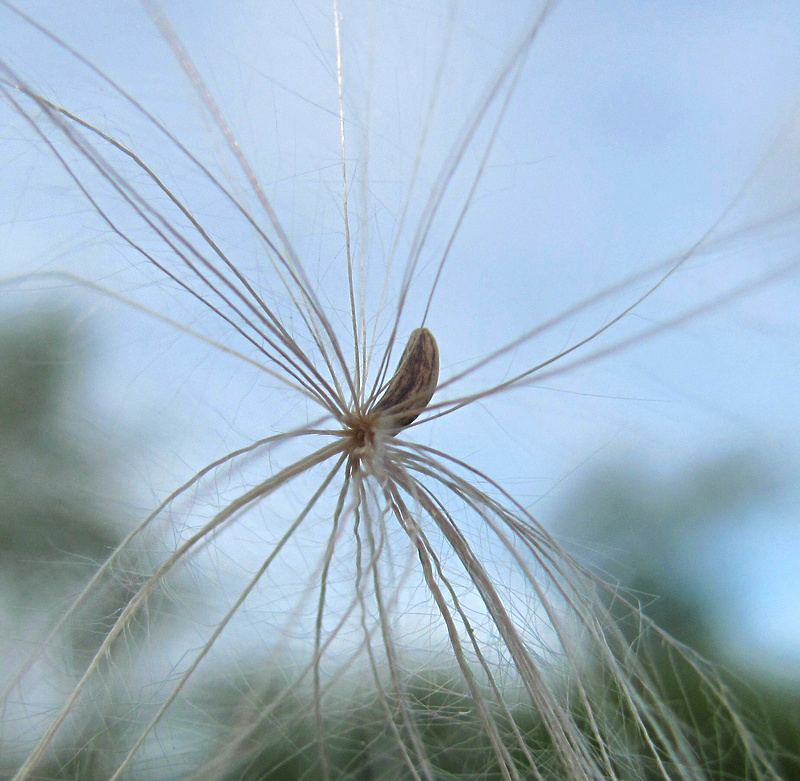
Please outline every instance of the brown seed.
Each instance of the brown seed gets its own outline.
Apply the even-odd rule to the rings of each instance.
[[[432,332],[426,328],[419,328],[412,331],[394,375],[389,382],[385,392],[372,408],[371,413],[381,413],[385,421],[385,428],[395,434],[412,423],[425,408],[434,394],[438,382],[439,362],[438,346]]]

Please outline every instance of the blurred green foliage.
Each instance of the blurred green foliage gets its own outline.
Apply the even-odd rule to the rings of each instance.
[[[126,525],[116,509],[123,471],[113,443],[94,431],[93,411],[85,404],[91,381],[82,330],[75,328],[75,314],[66,309],[44,308],[10,313],[0,325],[0,601],[5,618],[2,635],[5,671],[14,671],[23,663],[31,643],[71,605],[86,582],[122,540]],[[83,670],[136,586],[130,578],[119,578],[83,604],[68,625],[67,636],[48,653],[52,685],[67,686]],[[41,778],[81,780],[107,778],[103,760],[119,731],[107,695],[92,703],[95,713],[83,715],[84,737],[75,743],[81,750],[60,752],[40,769]],[[0,777],[4,777],[2,768],[13,767],[14,760],[4,756],[2,727],[0,723]]]
[[[721,520],[744,517],[781,486],[777,471],[758,453],[740,452],[692,465],[681,474],[665,476],[631,465],[602,469],[587,477],[564,512],[570,537],[581,557],[635,601],[638,594],[645,614],[686,647],[688,658],[662,638],[642,634],[642,618],[621,607],[616,618],[627,632],[632,650],[647,660],[650,673],[681,722],[691,726],[693,752],[702,758],[707,777],[729,781],[748,778],[749,761],[735,731],[737,726],[716,697],[709,697],[707,681],[719,687],[754,734],[759,735],[778,774],[786,781],[800,781],[800,676],[794,689],[772,687],[755,667],[716,674],[729,661],[718,639],[718,592],[706,589],[702,579],[684,577],[686,555],[700,536],[714,533]],[[490,745],[476,723],[470,701],[448,677],[431,675],[410,686],[413,717],[437,777],[459,779],[501,779]],[[294,781],[320,777],[320,761],[316,746],[316,726],[309,702],[292,704],[290,719],[277,714],[254,729],[224,777],[226,781]],[[378,704],[353,697],[347,716],[325,726],[333,779],[404,778],[396,741],[379,726]],[[644,746],[636,750],[643,738],[630,718],[618,716],[617,745],[605,747],[619,779],[647,781],[664,777]],[[548,772],[553,747],[544,727],[527,708],[513,712],[515,725],[538,760],[543,778],[561,778]],[[206,713],[216,713],[222,736],[233,722],[228,711],[234,701],[240,704],[260,689],[257,678],[234,692],[223,682],[208,690]],[[616,682],[599,669],[591,686],[594,704],[608,720],[625,711]],[[267,705],[277,691],[264,672],[260,684]],[[514,744],[508,719],[497,713],[498,730]],[[578,704],[574,713],[588,735],[592,735],[589,719]],[[520,755],[520,777],[533,778]],[[395,724],[403,725],[397,705]],[[228,703],[215,710],[213,702]]]
[[[115,477],[113,468],[90,440],[77,436],[78,425],[70,426],[71,413],[77,412],[76,395],[83,387],[84,356],[80,354],[78,335],[70,330],[68,314],[45,310],[16,314],[4,322],[0,337],[0,580],[4,590],[16,592],[8,602],[26,610],[28,601],[41,599],[41,590],[67,580],[84,580],[93,563],[105,558],[118,541],[118,532],[103,513],[99,503],[108,493],[103,484]]]
[[[79,586],[120,541],[122,524],[109,521],[100,501],[109,499],[108,485],[121,485],[118,465],[68,422],[84,382],[85,359],[66,317],[44,310],[8,321],[0,337],[0,591],[6,609],[29,610],[73,580]],[[716,637],[715,603],[695,582],[675,576],[688,539],[727,515],[740,513],[776,487],[774,475],[760,458],[738,455],[701,465],[668,480],[631,467],[599,472],[588,479],[564,514],[570,519],[569,535],[580,547],[581,555],[631,593],[659,595],[645,601],[644,610],[666,630],[713,662],[725,659]],[[207,733],[205,762],[228,756],[210,777],[228,781],[291,781],[321,777],[317,727],[311,695],[294,694],[275,707],[281,672],[252,659],[242,659],[237,669],[258,669],[254,675],[195,681],[189,706],[202,715],[201,724],[184,712],[186,730]],[[388,700],[400,726],[403,708],[415,722],[431,764],[442,778],[500,779],[488,740],[478,728],[470,700],[449,675],[430,673],[408,683],[402,704]],[[401,750],[376,697],[353,690],[337,692],[339,717],[323,716],[331,778],[378,781],[403,776]],[[695,668],[657,640],[640,649],[650,657],[653,671],[680,717],[693,726],[696,751],[709,759],[708,776],[721,779],[745,779],[744,758],[730,738],[730,722],[721,717],[719,702],[706,699]],[[785,781],[800,781],[800,697],[797,692],[773,689],[746,670],[739,670],[724,684],[756,731],[774,737],[776,762]],[[140,715],[97,703],[95,718],[86,719],[73,743],[78,749],[49,758],[37,771],[37,778],[85,781],[106,779],[115,753],[144,725]],[[135,583],[121,584],[87,607],[95,616],[81,619],[84,634],[72,659],[75,672],[129,598]],[[516,729],[540,761],[542,776],[548,779],[552,746],[545,730],[529,709],[515,709],[511,725],[506,713],[496,715],[498,729],[512,746],[511,730]],[[620,750],[614,760],[619,778],[646,781],[652,776],[642,764],[626,766],[625,758],[636,755],[637,731],[620,716]],[[619,692],[599,672],[593,688],[603,693],[609,713],[619,712]],[[628,625],[632,646],[641,643],[639,620]],[[223,754],[232,734],[246,737],[229,755]],[[159,778],[184,778],[182,769],[170,777],[163,766]],[[14,765],[0,750],[0,769]]]
[[[709,576],[716,562],[702,560],[714,546],[698,549],[698,542],[718,537],[721,528],[753,513],[763,501],[782,488],[783,476],[763,453],[743,450],[685,466],[680,473],[660,474],[629,462],[599,469],[585,480],[563,512],[564,536],[568,535],[582,559],[617,583],[630,599],[639,599],[643,612],[672,637],[684,644],[703,672],[730,667],[731,657],[720,632],[720,590],[710,587]],[[750,667],[731,670],[719,682],[749,726],[772,750],[775,765],[784,781],[800,781],[800,670],[795,682],[772,682],[756,657]],[[694,729],[698,752],[717,758],[709,770],[723,779],[745,779],[745,763],[717,702],[707,699],[696,669],[669,644],[655,640],[639,649],[649,655],[653,673],[677,714]],[[622,612],[617,617],[626,628],[632,646],[638,643],[642,620],[628,620]],[[712,743],[717,751],[703,752],[703,745]]]

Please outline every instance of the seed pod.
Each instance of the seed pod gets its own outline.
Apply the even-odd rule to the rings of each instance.
[[[395,434],[412,423],[425,408],[434,394],[438,382],[439,362],[438,346],[432,332],[426,328],[419,328],[412,331],[394,375],[389,382],[385,392],[372,408],[371,413],[381,413],[386,420],[385,428]]]

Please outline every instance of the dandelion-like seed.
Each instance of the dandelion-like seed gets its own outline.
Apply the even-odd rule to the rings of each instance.
[[[476,103],[442,168],[398,273],[399,238],[390,247],[378,295],[368,295],[367,239],[351,236],[352,176],[345,144],[348,134],[339,10],[334,3],[335,62],[327,63],[337,86],[344,263],[336,283],[316,279],[177,32],[154,1],[144,3],[225,148],[225,175],[203,161],[154,112],[34,19],[2,0],[6,15],[47,41],[135,115],[177,164],[189,170],[235,227],[217,226],[211,213],[126,137],[37,89],[8,63],[0,63],[0,91],[11,113],[52,157],[113,242],[130,258],[119,273],[143,273],[150,295],[166,289],[177,311],[137,298],[139,277],[116,288],[62,268],[5,281],[5,288],[48,281],[116,299],[250,369],[274,391],[276,430],[219,455],[172,490],[125,537],[4,688],[4,708],[22,727],[14,767],[0,771],[17,781],[46,777],[241,779],[503,779],[507,780],[698,779],[722,777],[727,746],[736,745],[754,779],[779,777],[712,669],[648,622],[638,605],[569,555],[506,486],[466,460],[419,440],[431,422],[626,348],[797,269],[796,259],[678,314],[590,350],[712,243],[738,198],[689,250],[630,276],[455,371],[443,354],[443,381],[428,313],[458,232],[473,202],[526,59],[555,3],[543,2]],[[704,737],[668,695],[648,656],[655,646],[717,707],[717,734]],[[93,627],[92,650],[38,712],[32,692],[79,623]],[[598,327],[520,368],[513,361],[534,339],[609,301],[616,306]],[[234,595],[218,594],[194,612],[186,606],[201,586],[204,556],[217,562],[240,556]],[[431,259],[424,252],[447,192],[460,190],[447,239]],[[241,614],[259,626],[253,653],[257,671],[232,664]],[[460,189],[453,184],[470,151],[474,168]],[[510,364],[485,388],[476,381],[505,360]],[[248,540],[224,554],[226,540],[238,530]],[[250,237],[258,260],[248,269],[243,237]],[[409,327],[411,334],[391,376],[398,345]],[[370,224],[364,185],[360,229]],[[401,225],[412,209],[410,194],[397,218]],[[159,629],[159,615],[170,625],[169,639]],[[110,609],[101,597],[122,592]]]

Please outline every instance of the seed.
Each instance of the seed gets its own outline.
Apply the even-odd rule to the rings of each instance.
[[[434,337],[428,328],[419,328],[412,331],[394,374],[383,395],[372,408],[371,413],[381,413],[386,422],[385,428],[395,434],[412,423],[425,408],[434,394],[438,382],[439,362],[438,346]]]

